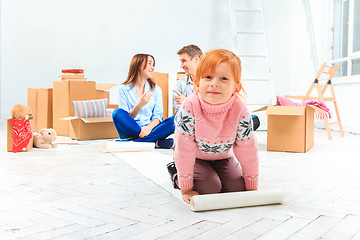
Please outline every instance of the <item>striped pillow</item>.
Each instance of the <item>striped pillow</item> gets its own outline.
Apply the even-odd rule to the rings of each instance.
[[[98,100],[78,101],[73,101],[73,103],[75,111],[75,117],[87,118],[90,117],[105,117],[106,115],[106,108],[108,99],[98,99]]]

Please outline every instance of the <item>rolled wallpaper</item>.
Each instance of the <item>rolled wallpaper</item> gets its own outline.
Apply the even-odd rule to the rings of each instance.
[[[126,152],[145,151],[152,151],[155,147],[155,143],[153,142],[135,142],[131,141],[127,142],[109,141],[101,141],[100,144],[101,147],[104,152]]]
[[[235,208],[253,206],[265,205],[274,204],[278,204],[282,203],[284,198],[284,192],[280,189],[270,189],[266,190],[248,191],[227,193],[211,194],[198,195],[194,196],[190,199],[190,206],[192,211],[203,211],[220,209]]]

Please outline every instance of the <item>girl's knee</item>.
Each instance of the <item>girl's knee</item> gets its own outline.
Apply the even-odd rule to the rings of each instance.
[[[243,176],[239,177],[235,179],[232,179],[226,183],[223,184],[223,188],[222,188],[221,192],[234,192],[245,191],[245,182]]]
[[[200,180],[194,180],[194,191],[198,192],[200,194],[209,194],[220,193],[222,188],[222,185],[220,180],[218,176],[212,175],[207,175],[206,177]]]

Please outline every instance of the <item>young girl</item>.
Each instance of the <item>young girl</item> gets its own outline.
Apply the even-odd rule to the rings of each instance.
[[[240,96],[240,91],[243,90],[240,80],[241,76],[241,60],[233,53],[224,49],[209,51],[202,59],[198,67],[194,81],[195,92],[185,100],[175,118],[175,140],[176,144],[174,156],[177,172],[177,178],[175,183],[181,190],[183,200],[189,204],[191,196],[199,194],[208,194],[252,190],[256,190],[258,185],[258,167],[257,142],[253,133],[251,116]]]
[[[127,79],[125,81],[119,88],[118,102],[119,108],[114,111],[112,116],[116,128],[119,134],[120,139],[125,139],[137,141],[152,142],[156,142],[157,147],[166,148],[172,148],[174,144],[174,139],[165,139],[174,132],[174,124],[173,117],[168,118],[163,121],[162,117],[163,113],[162,92],[159,86],[154,83],[152,79],[152,75],[154,71],[155,61],[154,57],[148,54],[137,54],[132,58]]]

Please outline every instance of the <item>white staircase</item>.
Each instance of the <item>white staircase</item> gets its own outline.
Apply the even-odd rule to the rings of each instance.
[[[246,103],[251,111],[259,107],[275,103],[275,98],[272,83],[271,85],[270,76],[269,61],[264,27],[263,4],[263,0],[229,0],[231,23],[234,45],[234,51],[240,58],[242,62],[242,79],[244,88],[247,94]]]

